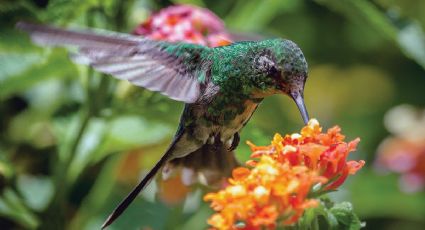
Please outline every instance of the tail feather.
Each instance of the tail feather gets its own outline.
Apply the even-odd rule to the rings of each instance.
[[[182,180],[186,181],[195,182],[197,181],[211,187],[219,187],[222,185],[223,179],[227,178],[231,176],[232,170],[240,165],[235,156],[233,151],[229,150],[227,146],[217,140],[214,144],[205,144],[197,150],[181,158],[176,158],[168,161],[165,167],[169,170],[168,174],[170,175],[184,168],[192,170],[195,173],[190,174],[194,178],[186,178],[182,177]],[[202,177],[202,180],[198,179]]]
[[[168,159],[169,154],[170,150],[168,150],[163,156],[149,172],[135,188],[129,193],[125,199],[121,201],[121,202],[108,217],[101,227],[102,230],[114,222],[127,208],[137,196],[140,193],[143,188],[147,186],[157,173],[160,168],[165,164]]]

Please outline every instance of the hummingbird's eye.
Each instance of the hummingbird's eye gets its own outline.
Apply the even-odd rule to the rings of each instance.
[[[273,78],[276,79],[280,78],[280,73],[278,69],[274,66],[271,66],[268,71],[268,75]]]

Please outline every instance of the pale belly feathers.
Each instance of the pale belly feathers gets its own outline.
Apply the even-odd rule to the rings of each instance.
[[[207,143],[212,145],[216,140],[217,142],[216,138],[220,138],[220,141],[230,148],[233,141],[234,135],[240,131],[249,120],[259,104],[248,101],[245,104],[245,108],[243,112],[238,114],[231,120],[224,125],[217,124],[208,125],[202,120],[202,116],[205,116],[205,108],[201,113],[197,113],[197,118],[189,129],[192,129],[189,131],[185,131],[179,141],[175,144],[175,148],[172,155],[172,158],[178,158],[183,157],[197,150],[203,145]]]

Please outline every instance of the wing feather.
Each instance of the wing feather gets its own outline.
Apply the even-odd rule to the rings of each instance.
[[[211,51],[208,47],[190,44],[176,44],[159,41],[155,41],[135,36],[109,32],[103,32],[88,30],[67,30],[48,26],[25,23],[18,23],[17,27],[22,30],[30,33],[31,37],[35,43],[53,46],[65,46],[69,45],[78,47],[78,53],[72,55],[72,59],[78,63],[89,65],[98,71],[109,74],[119,79],[126,80],[135,85],[143,87],[153,91],[157,91],[175,100],[182,101],[188,103],[194,103],[200,98],[202,82],[197,79],[202,70],[201,58],[192,58]]]

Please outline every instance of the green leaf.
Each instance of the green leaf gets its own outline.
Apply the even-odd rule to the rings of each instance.
[[[316,208],[312,208],[308,209],[304,212],[302,219],[301,217],[300,225],[303,226],[310,226],[312,225],[314,220],[316,219],[319,212],[320,207]]]
[[[425,68],[425,34],[421,26],[417,22],[413,22],[400,29],[399,33],[397,37],[397,40],[400,46],[408,57],[418,62],[421,66]]]
[[[316,219],[320,218],[319,217],[319,216],[323,216],[323,217],[326,221],[329,227],[329,229],[338,229],[339,225],[337,220],[335,216],[331,213],[327,207],[327,205],[331,204],[332,202],[328,200],[324,200],[326,201],[322,201],[320,205],[316,208],[314,209],[316,213]]]
[[[354,22],[371,27],[389,39],[395,42],[399,46],[406,56],[412,59],[422,66],[425,70],[425,35],[421,27],[415,21],[398,18],[394,19],[389,17],[386,13],[379,10],[372,2],[364,0],[315,0],[319,3],[325,5],[347,17]],[[402,21],[403,19],[403,23],[399,23]]]
[[[0,215],[7,217],[15,221],[23,226],[28,229],[34,229],[38,226],[39,222],[37,218],[34,213],[33,213],[25,206],[25,202],[20,198],[16,192],[9,188],[6,188],[2,193],[0,197]]]
[[[106,124],[105,119],[96,118],[92,118],[89,123],[86,130],[82,135],[82,137],[76,150],[72,159],[69,170],[68,175],[70,183],[73,183],[90,162],[92,158],[93,153],[95,153],[97,149],[100,145],[105,136]]]
[[[110,202],[108,198],[114,189],[115,189],[116,183],[113,182],[116,181],[116,175],[115,171],[117,166],[120,162],[121,155],[114,155],[105,163],[92,188],[89,193],[84,199],[84,200],[76,213],[76,215],[72,220],[70,224],[70,229],[82,229],[93,218],[93,214],[100,213],[105,203]]]
[[[0,73],[0,82],[6,81],[8,77],[19,74],[25,71],[25,70],[38,62],[39,62],[40,56],[40,55],[29,53],[25,54],[17,53],[1,53],[0,56],[0,69],[2,70]]]
[[[105,131],[105,135],[99,145],[92,157],[92,163],[96,162],[102,159],[109,154],[115,152],[128,150],[134,148],[160,143],[165,138],[171,136],[173,129],[170,127],[161,123],[147,120],[142,117],[131,115],[123,115],[108,122],[107,127]]]
[[[0,28],[0,34],[5,35],[0,37],[0,52],[5,53],[3,54],[10,53],[16,53],[28,55],[36,54],[40,54],[43,49],[43,48],[40,47],[33,44],[26,33],[17,30],[12,27],[6,26],[8,27]]]
[[[54,189],[53,184],[50,178],[45,176],[23,175],[19,175],[17,182],[17,187],[19,191],[22,195],[24,199],[26,204],[32,209],[37,211],[41,211],[45,209],[53,196]]]
[[[0,99],[4,99],[10,95],[23,91],[39,83],[48,79],[57,77],[74,76],[78,76],[78,74],[75,66],[71,64],[64,52],[54,52],[45,60],[41,59],[39,62],[26,69],[26,70],[15,75],[4,77],[0,80]],[[20,59],[20,56],[16,56],[16,61],[15,66],[17,65]],[[17,71],[16,69],[12,69],[12,71]],[[9,67],[11,68],[15,68],[17,67]]]
[[[171,128],[161,123],[149,121],[139,116],[125,115],[109,120],[101,118],[92,118],[88,124],[87,128],[82,135],[81,140],[78,144],[73,156],[67,175],[67,180],[70,184],[74,183],[83,170],[89,165],[95,164],[110,154],[124,151],[149,145],[157,144],[163,141],[167,137],[171,136],[172,132]],[[78,124],[78,120],[74,119],[70,123],[69,119],[57,119],[56,133],[61,144],[59,146],[61,159],[66,159],[71,144],[73,139],[69,137],[75,136]],[[65,127],[58,127],[62,125]]]
[[[341,202],[343,203],[336,204],[330,209],[330,213],[332,213],[338,221],[340,225],[339,229],[356,230],[361,228],[362,224],[359,219],[354,212],[351,203],[347,202]]]
[[[88,11],[92,7],[98,6],[100,3],[100,1],[94,0],[53,0],[49,2],[48,9],[42,12],[39,12],[39,16],[43,21],[52,23],[50,22],[54,21],[59,22],[62,24],[66,24],[75,19],[81,17],[81,15]]]
[[[232,28],[236,28],[237,30],[250,31],[257,30],[267,25],[274,19],[277,14],[284,12],[293,10],[297,8],[301,5],[300,1],[288,0],[287,1],[273,0],[267,1],[267,5],[266,3],[260,0],[253,1],[238,1],[237,4],[225,19],[226,25]]]
[[[0,149],[0,180],[6,179],[7,180],[11,179],[14,175],[15,171],[14,173],[13,165],[10,162],[5,159],[6,158],[5,155],[6,153]],[[1,191],[3,184],[0,184],[0,193]],[[0,182],[3,183],[3,181]]]
[[[70,145],[72,144],[72,141],[78,130],[79,120],[77,114],[73,114],[66,117],[62,117],[54,119],[53,122],[53,129],[54,135],[57,140],[59,161],[63,162],[67,157],[67,150],[70,149]]]

